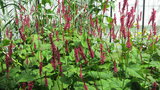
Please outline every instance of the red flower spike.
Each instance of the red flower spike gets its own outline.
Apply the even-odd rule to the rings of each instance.
[[[74,54],[76,59],[76,63],[78,63],[80,59],[79,58],[79,53],[78,55],[79,49],[78,48],[74,48]]]
[[[41,77],[42,74],[43,62],[40,62],[39,67],[39,73]]]
[[[24,21],[24,25],[30,27],[30,20],[29,15],[25,15]]]
[[[108,49],[108,53],[112,52],[110,51],[112,50]]]
[[[9,32],[9,39],[11,40],[13,35],[12,32],[13,31]]]
[[[19,21],[17,13],[16,12],[15,23],[17,26],[19,23]]]
[[[114,23],[116,26],[117,22],[116,13],[115,15],[114,13]]]
[[[79,50],[79,52],[84,60],[85,60],[85,64],[89,63],[88,62],[86,59],[86,57],[83,51],[83,49],[80,45]]]
[[[78,34],[82,35],[82,26],[80,26],[80,33]]]
[[[114,61],[114,72],[117,73],[118,71],[116,64],[116,61]]]
[[[59,34],[57,30],[56,33],[56,40],[59,41],[60,39],[59,38]]]
[[[58,6],[57,13],[60,13],[61,7],[60,3]]]
[[[24,83],[23,81],[22,86],[23,90],[27,90],[25,89],[27,85],[25,82]]]
[[[65,51],[68,52],[68,40],[66,40],[65,43]]]
[[[21,39],[25,42],[26,41],[26,37],[24,33],[23,35],[24,29],[24,27],[23,24],[19,30],[20,35]]]
[[[100,63],[103,64],[104,64],[105,57],[105,53],[103,51],[103,46],[104,45],[100,44],[100,54],[101,52],[100,59]]]
[[[155,81],[152,85],[152,90],[158,90],[156,89],[158,85],[157,84]]]
[[[96,18],[96,26],[98,29],[98,18]]]
[[[116,38],[116,34],[114,32],[114,25],[112,21],[111,26],[112,24],[111,32],[110,33],[113,40],[117,39]]]
[[[122,10],[123,14],[128,3],[128,0],[123,0],[123,5]]]
[[[157,31],[156,27],[156,23],[153,23],[152,27],[153,29],[153,34],[156,35]]]
[[[6,32],[6,36],[9,37],[9,29],[7,27]]]
[[[92,34],[95,38],[96,36],[96,31],[94,30],[93,29]]]
[[[129,38],[126,43],[127,48],[131,48],[132,44],[131,46],[131,43]]]
[[[60,0],[58,0],[58,4],[60,4]]]
[[[57,55],[58,64],[61,64],[60,59],[60,53],[57,47],[57,53],[56,57]]]
[[[142,11],[140,12],[140,16],[139,20],[141,21],[142,17]]]
[[[34,49],[36,49],[36,43],[34,43]]]
[[[64,5],[64,0],[62,0],[62,13],[64,14],[66,10],[66,7]]]
[[[51,43],[52,55],[53,60],[55,60],[56,48],[55,44],[53,42],[53,38],[52,40],[53,34],[51,32],[49,35],[50,43]]]
[[[29,62],[29,61],[27,57],[25,62],[28,66]]]
[[[105,53],[103,52],[102,51],[101,56],[100,63],[103,64],[104,64],[105,60]]]
[[[101,27],[98,27],[98,34],[100,37],[101,31]]]
[[[12,53],[12,42],[8,47],[8,55],[9,61],[11,64],[12,61],[12,57],[11,59]]]
[[[34,84],[33,81],[29,81],[31,82],[28,82],[28,90],[32,90]]]
[[[88,38],[87,40],[88,50],[89,48],[91,58],[94,58],[94,53],[92,49],[91,48],[90,43]]]
[[[56,63],[56,60],[51,60],[51,63],[54,70],[56,70],[56,65],[57,67]]]
[[[53,28],[56,28],[56,21],[54,19],[52,24],[53,26]],[[58,39],[58,31],[56,31],[56,36]]]
[[[35,26],[36,28],[37,33],[39,29],[39,24],[37,18],[36,20]]]
[[[87,90],[88,90],[88,88],[85,82],[84,83],[84,89]]]
[[[94,27],[94,23],[92,19],[92,15],[91,13],[89,19],[90,17],[90,24],[93,28]]]
[[[45,79],[44,77],[45,85],[47,88],[48,86],[48,80],[46,76],[46,73],[45,75]]]
[[[154,22],[156,17],[156,12],[153,7],[151,18],[150,16],[150,18],[148,23],[149,25],[151,21],[152,22],[152,26]]]
[[[71,23],[67,22],[64,27],[64,30],[66,30],[70,28],[70,24]]]

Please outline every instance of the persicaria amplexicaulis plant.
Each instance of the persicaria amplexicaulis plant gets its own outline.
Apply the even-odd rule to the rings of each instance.
[[[91,58],[94,58],[94,53],[92,49],[91,48],[89,39],[87,39],[88,48],[90,53]]]
[[[56,69],[56,65],[57,67],[56,60],[56,52],[57,50],[55,44],[53,42],[53,38],[52,40],[53,34],[51,33],[50,32],[49,37],[51,45],[52,54],[52,58],[51,62],[52,66],[54,69],[55,71]]]
[[[85,54],[84,53],[82,46],[80,46],[78,47],[80,55],[82,56],[83,60],[85,60],[85,62],[83,63],[87,64],[88,62]]]
[[[103,64],[104,64],[106,56],[105,58],[105,52],[103,52],[103,46],[104,45],[100,44],[100,63]]]
[[[114,0],[90,0],[87,2],[84,0],[57,0],[53,1],[49,0],[40,0],[25,2],[20,2],[13,2],[12,6],[14,6],[11,12],[16,12],[11,15],[11,19],[0,18],[0,40],[0,90],[9,90],[16,89],[30,90],[34,89],[69,90],[77,90],[81,89],[88,90],[104,90],[117,89],[115,90],[124,89],[134,89],[132,88],[138,86],[144,89],[158,90],[159,86],[159,57],[160,46],[159,41],[159,30],[157,27],[159,24],[156,19],[158,16],[156,9],[152,9],[151,16],[149,19],[148,26],[143,30],[144,32],[141,31],[142,12],[139,12],[138,7],[138,2],[141,0],[137,0],[133,6],[129,6],[131,1],[127,0],[122,0],[119,4],[119,12],[115,12],[113,17],[109,17],[108,13],[111,5],[113,7]],[[11,4],[3,0],[5,7],[0,3],[0,12],[2,9],[2,16],[6,18],[11,13],[6,10],[4,15],[2,8],[6,9]],[[149,25],[152,27],[148,29]]]
[[[74,48],[74,53],[76,61],[77,64],[80,60],[79,55],[79,49],[78,48]]]

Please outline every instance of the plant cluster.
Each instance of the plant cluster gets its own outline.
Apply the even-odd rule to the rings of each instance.
[[[9,16],[13,18],[7,22],[4,20],[6,24],[0,23],[2,38],[0,41],[0,89],[5,90],[10,90],[14,89],[19,90],[87,90],[158,90],[160,81],[160,40],[157,32],[158,32],[155,21],[156,17],[156,10],[153,9],[148,25],[151,24],[152,27],[149,33],[145,31],[140,33],[140,27],[139,22],[141,21],[142,13],[137,16],[135,14],[138,0],[136,0],[135,5],[130,9],[128,6],[128,0],[123,0],[123,3],[119,2],[120,26],[116,31],[115,27],[118,27],[117,22],[116,13],[113,18],[105,15],[110,6],[114,7],[114,2],[106,0],[84,0],[53,0],[54,2],[50,0],[37,0],[35,1],[29,0],[21,2],[14,1],[14,3],[6,4],[4,1],[0,0],[1,4],[1,9],[4,15],[11,13],[4,10],[10,5],[14,5],[13,9],[15,13]],[[45,7],[51,4],[51,7]],[[98,5],[93,4],[98,2]]]

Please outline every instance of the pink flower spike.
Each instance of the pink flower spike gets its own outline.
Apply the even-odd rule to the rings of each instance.
[[[156,17],[156,12],[154,8],[153,8],[151,17],[150,18],[148,23],[149,25],[151,21],[152,22],[152,26],[154,22]]]
[[[79,50],[78,48],[74,48],[74,54],[76,59],[76,63],[78,63],[80,59],[79,58],[78,51],[79,53],[78,49]]]
[[[114,72],[117,73],[118,71],[116,61],[114,61]]]
[[[47,88],[48,86],[48,80],[46,76],[46,73],[45,75],[45,79],[44,77],[45,85]]]
[[[155,81],[152,85],[152,89],[150,90],[158,90],[156,89],[158,85],[157,84]]]
[[[39,71],[41,77],[42,74],[43,62],[40,62],[39,67]]]
[[[84,90],[88,90],[88,88],[85,82],[84,83]]]
[[[130,39],[128,39],[126,44],[127,48],[131,48],[132,45],[131,44]]]

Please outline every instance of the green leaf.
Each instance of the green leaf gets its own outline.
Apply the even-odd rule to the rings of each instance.
[[[31,75],[27,73],[22,73],[24,74],[20,76],[22,76],[20,80],[17,82],[24,82],[33,81],[35,76]]]
[[[47,78],[48,82],[48,84],[49,90],[51,90],[51,88],[53,85],[52,79],[51,78]]]
[[[82,82],[76,82],[74,85],[74,89],[77,90],[84,90],[84,83]],[[86,82],[86,86],[88,87],[88,90],[96,90],[96,88],[95,88],[87,83]]]
[[[160,50],[157,49],[157,52],[160,57]]]
[[[94,78],[108,79],[112,77],[113,77],[113,76],[112,72],[106,71],[101,72],[95,71],[90,71],[89,70],[88,75]]]
[[[62,76],[64,77],[60,77],[61,84],[62,82],[63,84],[63,88],[67,88],[70,84],[71,85],[73,79],[66,76]]]
[[[49,0],[42,0],[42,4],[46,5],[44,4],[48,3],[51,4],[51,1]]]
[[[127,68],[127,70],[126,70],[129,75],[135,77],[143,79],[143,77],[136,71],[132,68]]]
[[[156,80],[151,76],[147,76],[147,77],[151,82],[155,82]]]
[[[3,14],[5,14],[4,4],[3,0],[0,0],[0,4]]]
[[[149,59],[151,55],[146,53],[142,53],[142,55],[143,59],[148,60],[149,60]]]
[[[1,44],[2,46],[6,46],[10,44],[10,40],[6,39],[2,40]]]
[[[7,22],[2,29],[2,32],[7,26],[7,25],[11,23],[13,19],[14,21],[14,18],[13,18]]]
[[[160,68],[160,62],[158,61],[152,61],[148,64],[151,64],[149,66],[153,67]]]

